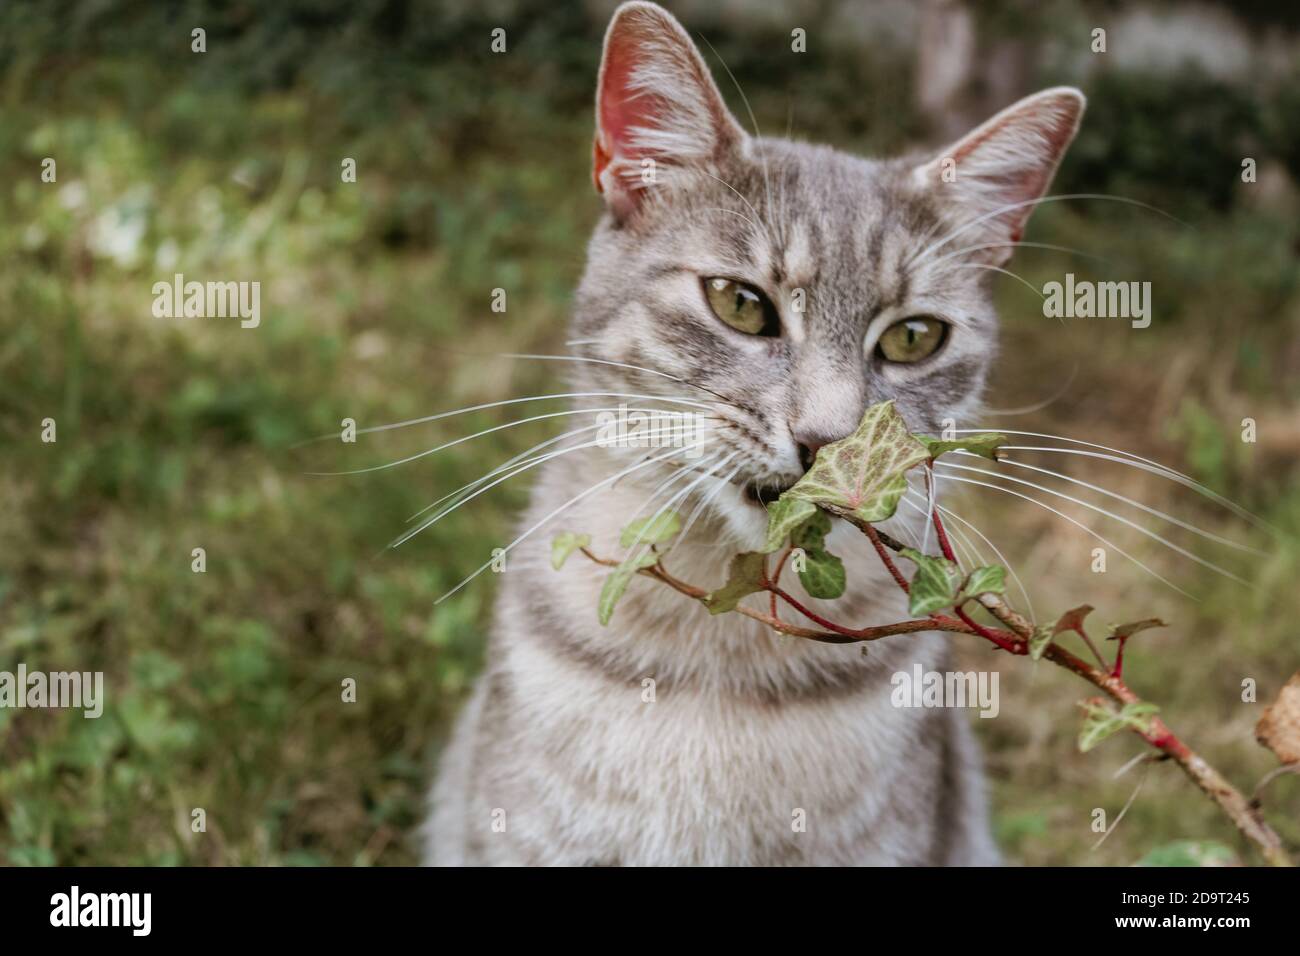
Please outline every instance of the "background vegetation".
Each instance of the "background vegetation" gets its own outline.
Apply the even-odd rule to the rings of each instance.
[[[434,611],[431,602],[504,541],[527,485],[506,484],[396,552],[381,553],[414,511],[546,435],[514,428],[409,466],[348,479],[306,478],[304,471],[374,464],[508,419],[488,412],[339,447],[292,447],[352,416],[364,426],[554,389],[554,370],[489,358],[482,352],[562,350],[567,304],[599,206],[589,187],[590,105],[607,4],[322,1],[268,4],[5,3],[0,16],[0,670],[104,670],[109,700],[102,720],[67,711],[0,710],[0,858],[14,864],[357,864],[414,862],[424,790],[441,735],[479,666],[493,581],[483,579]],[[1112,554],[1105,576],[1087,572],[1093,540],[1049,514],[1002,496],[969,496],[961,505],[1028,579],[1041,614],[1089,601],[1114,622],[1159,613],[1174,625],[1133,642],[1130,683],[1164,703],[1169,722],[1246,788],[1274,764],[1249,738],[1260,706],[1240,703],[1241,679],[1254,677],[1266,702],[1297,667],[1300,500],[1300,281],[1295,182],[1300,179],[1300,70],[1252,68],[1226,77],[1203,65],[1079,72],[1092,25],[1112,23],[1128,5],[981,4],[980,43],[1013,34],[1033,53],[1019,94],[1058,81],[1081,81],[1092,99],[1083,131],[1055,191],[1120,194],[1162,207],[1189,226],[1114,203],[1052,203],[1037,214],[1029,238],[1106,256],[1113,266],[1042,250],[1022,251],[1013,268],[1037,286],[1066,272],[1151,281],[1157,318],[1141,335],[1121,323],[1049,323],[1025,287],[1003,279],[1004,359],[990,402],[1003,410],[1064,394],[1045,409],[988,424],[1063,434],[1129,449],[1193,474],[1286,532],[1244,569],[1257,586],[1244,590],[1081,510],[1072,512],[1199,597],[1187,602]],[[1066,674],[995,659],[973,641],[966,660],[1003,668],[1002,717],[977,723],[989,756],[1000,842],[1013,862],[1127,864],[1176,839],[1238,839],[1174,769],[1155,769],[1118,832],[1094,853],[1091,808],[1119,811],[1137,777],[1110,778],[1139,745],[1117,740],[1084,757],[1073,750],[1077,688]],[[871,153],[914,146],[931,133],[913,94],[914,50],[836,29],[860,16],[856,4],[793,3],[788,14],[744,5],[679,5],[678,12],[713,43],[749,97],[761,128]],[[153,319],[151,285],[172,275],[262,281],[262,323]],[[1243,536],[1242,522],[1136,470],[1074,466],[1070,471],[1222,533]],[[1293,846],[1300,844],[1300,782],[1290,777],[1269,789],[1273,821]],[[1285,42],[1294,26],[1248,3],[1233,22],[1250,43]],[[789,53],[791,25],[809,29],[809,53]],[[1258,157],[1260,182],[1240,182],[1241,157]],[[489,32],[505,26],[510,52],[490,54]],[[492,288],[509,289],[509,313],[489,310]],[[358,680],[357,704],[339,702],[341,678]],[[1239,441],[1244,416],[1258,420],[1259,443]],[[341,158],[356,158],[358,182],[340,183]],[[207,29],[207,54],[189,52],[193,27]],[[58,443],[39,441],[43,418],[57,419]],[[191,573],[192,548],[207,549],[207,573]],[[57,159],[58,183],[39,180],[45,156]],[[190,832],[193,807],[207,810],[208,832]]]

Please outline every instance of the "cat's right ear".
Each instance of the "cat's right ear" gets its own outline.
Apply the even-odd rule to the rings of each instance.
[[[1064,153],[1077,132],[1086,101],[1080,90],[1059,86],[1028,97],[1007,108],[912,172],[916,184],[947,203],[966,207],[969,216],[965,244],[975,250],[977,237],[983,242],[977,257],[1001,266],[1008,259],[1015,244],[1019,243],[1031,212],[1046,191]]]
[[[722,151],[733,148],[744,139],[744,133],[730,114],[700,54],[687,33],[670,13],[653,3],[629,2],[616,9],[605,38],[596,100],[596,130],[593,151],[593,180],[615,217],[621,220],[632,214],[645,199],[648,192],[679,167],[711,165]]]

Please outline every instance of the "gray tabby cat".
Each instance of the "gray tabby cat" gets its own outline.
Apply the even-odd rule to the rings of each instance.
[[[574,362],[573,392],[665,396],[706,409],[712,425],[702,457],[598,445],[558,455],[543,465],[523,527],[539,527],[509,553],[484,672],[442,759],[427,830],[429,863],[454,864],[992,864],[998,857],[988,826],[978,752],[962,710],[892,707],[890,677],[898,671],[947,669],[949,647],[939,633],[899,636],[862,648],[784,638],[736,613],[713,617],[697,604],[644,577],[634,579],[608,627],[599,626],[595,610],[605,570],[576,555],[557,573],[549,568],[549,537],[563,528],[589,533],[595,553],[619,557],[619,531],[633,514],[703,505],[664,562],[677,577],[708,587],[722,583],[729,556],[762,543],[766,501],[799,478],[820,446],[852,432],[867,405],[892,397],[912,429],[937,434],[946,418],[969,422],[977,413],[997,334],[988,281],[1007,259],[1077,128],[1085,100],[1076,89],[1051,89],[1019,102],[937,155],[888,161],[863,160],[825,147],[749,136],[729,113],[695,45],[673,16],[652,3],[628,3],[617,9],[607,33],[599,79],[593,177],[607,209],[592,239],[571,328],[590,362]],[[859,533],[837,528],[829,542],[852,572],[833,617],[863,624],[902,620],[907,608]],[[895,535],[916,533],[926,504],[915,497],[891,522]],[[608,407],[621,399],[600,396],[579,407]],[[675,485],[653,494],[679,465]]]

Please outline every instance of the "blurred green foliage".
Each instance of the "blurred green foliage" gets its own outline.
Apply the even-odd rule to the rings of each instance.
[[[356,446],[295,445],[352,417],[364,426],[554,389],[556,371],[484,358],[481,353],[560,349],[568,300],[598,208],[589,188],[590,107],[602,25],[569,3],[320,3],[5,3],[0,13],[0,500],[0,668],[104,670],[106,713],[0,710],[0,857],[12,863],[287,864],[411,863],[430,768],[442,731],[481,663],[492,583],[484,579],[434,610],[431,603],[503,540],[527,487],[511,481],[395,553],[379,554],[415,511],[548,434],[538,427],[511,429],[410,466],[347,478],[310,478],[304,472],[370,466],[506,420],[490,413],[367,437]],[[1246,204],[1237,181],[1241,141],[1259,144],[1295,172],[1299,140],[1294,91],[1260,98],[1195,79],[1103,78],[1057,191],[1120,192],[1195,221],[1190,230],[1101,204],[1044,209],[1033,237],[1100,253],[1154,286],[1160,319],[1149,337],[1047,329],[1013,283],[1005,294],[1007,372],[994,404],[1041,399],[1081,356],[1090,366],[1057,425],[1068,435],[1092,423],[1123,423],[1133,443],[1232,494],[1293,534],[1300,525],[1294,456],[1272,444],[1231,452],[1242,408],[1273,424],[1296,410],[1296,224],[1290,215]],[[1132,862],[1163,842],[1205,835],[1232,842],[1213,812],[1179,780],[1133,807],[1123,830],[1092,858],[1086,821],[1110,746],[1076,762],[1068,690],[1042,676],[1009,718],[986,730],[1002,840],[1010,855],[1033,862]],[[743,32],[700,24],[749,97],[760,127],[866,151],[896,151],[923,134],[903,53],[814,46],[804,59],[771,55],[789,42],[774,26]],[[1258,676],[1263,697],[1295,666],[1294,633],[1277,610],[1300,569],[1295,544],[1278,544],[1262,567],[1255,597],[1208,577],[1178,639],[1208,649],[1197,656],[1132,653],[1134,681],[1169,693],[1166,712],[1202,732],[1242,716],[1231,705],[1241,669]],[[262,327],[151,317],[151,284],[175,273],[262,281]],[[1188,399],[1145,426],[1132,413],[1156,388],[1152,369],[1181,373]],[[983,520],[1011,552],[1043,529],[995,500]],[[1028,250],[1015,267],[1032,282],[1095,264]],[[1148,580],[1120,571],[1106,582],[1116,610],[1149,602]],[[1242,726],[1212,754],[1238,775],[1267,766],[1258,755],[1238,756]],[[487,32],[507,22],[511,54],[491,58]],[[506,317],[488,309],[493,287],[510,290]],[[189,53],[192,26],[207,29],[208,54]],[[58,183],[40,182],[40,161],[57,158]],[[358,182],[340,183],[342,158],[357,159]],[[57,419],[58,443],[39,441],[43,418]],[[340,702],[343,679],[357,680],[357,703]],[[190,571],[194,547],[206,549],[207,573]],[[192,809],[207,811],[207,833],[191,832]],[[715,70],[738,115],[747,114],[721,70]],[[1036,707],[1051,707],[1054,730],[1045,737]],[[1279,780],[1274,792],[1295,803],[1293,783]]]

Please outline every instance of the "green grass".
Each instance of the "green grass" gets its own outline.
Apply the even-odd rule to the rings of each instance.
[[[462,354],[557,349],[597,203],[588,188],[590,50],[562,69],[570,85],[553,94],[523,70],[486,83],[480,70],[396,64],[367,92],[341,79],[239,88],[200,73],[178,82],[176,62],[110,53],[78,63],[56,82],[36,79],[32,60],[10,60],[0,82],[0,522],[0,668],[104,670],[109,702],[99,721],[69,711],[0,711],[0,858],[15,864],[395,864],[417,859],[412,836],[441,734],[481,664],[493,582],[484,579],[435,610],[431,602],[504,541],[527,486],[506,484],[397,552],[381,553],[414,511],[546,435],[546,429],[511,429],[410,466],[349,478],[310,478],[304,472],[373,465],[506,419],[487,413],[342,444],[294,445],[354,418],[362,427],[554,388],[556,371]],[[1002,421],[1128,447],[1192,472],[1294,535],[1300,528],[1294,343],[1300,322],[1293,221],[1263,212],[1204,213],[1188,231],[1119,211],[1055,209],[1041,213],[1034,238],[1106,254],[1155,286],[1159,320],[1146,334],[1046,324],[1023,286],[1004,283],[1007,331],[994,405],[1012,406],[1049,396],[1077,361],[1085,366],[1070,396],[1036,415]],[[1174,626],[1133,641],[1129,672],[1181,732],[1245,787],[1272,765],[1249,738],[1259,706],[1239,703],[1240,680],[1254,677],[1265,701],[1296,667],[1297,546],[1273,544],[1251,593],[1136,544],[1133,550],[1203,599],[1185,604],[1113,556],[1106,576],[1086,571],[1090,541],[1022,507],[972,496],[964,507],[1032,581],[1041,613],[1090,600],[1102,621],[1162,614]],[[1117,833],[1092,854],[1091,808],[1119,810],[1138,775],[1109,779],[1137,745],[1116,740],[1085,756],[1072,747],[1082,686],[1042,665],[1003,663],[1003,716],[981,727],[995,789],[998,831],[1009,858],[1030,863],[1129,863],[1178,838],[1237,842],[1209,804],[1169,767],[1156,767]],[[151,317],[151,284],[172,274],[262,281],[262,327]],[[885,128],[833,103],[865,101],[817,71],[796,128],[852,145],[900,142],[916,130],[908,116]],[[786,91],[743,57],[734,63],[766,128],[785,126]],[[1296,845],[1300,783],[1284,778],[1270,791],[1276,825]],[[1038,285],[1076,260],[1027,251],[1014,266]],[[1107,474],[1114,487],[1166,507],[1165,489],[1139,475]],[[1237,529],[1221,513],[1181,497],[1182,513],[1224,534]],[[1245,448],[1235,437],[1241,416],[1258,418],[1261,443]],[[39,182],[42,157],[58,158],[58,183]],[[357,158],[358,183],[339,182],[341,158]],[[510,290],[506,314],[489,309],[494,287]],[[881,114],[906,93],[892,88],[871,110]],[[40,442],[44,418],[57,420],[57,443]],[[206,810],[207,833],[190,830],[193,809]],[[206,573],[190,570],[195,547],[206,549]],[[344,679],[357,681],[357,702],[340,700]]]

